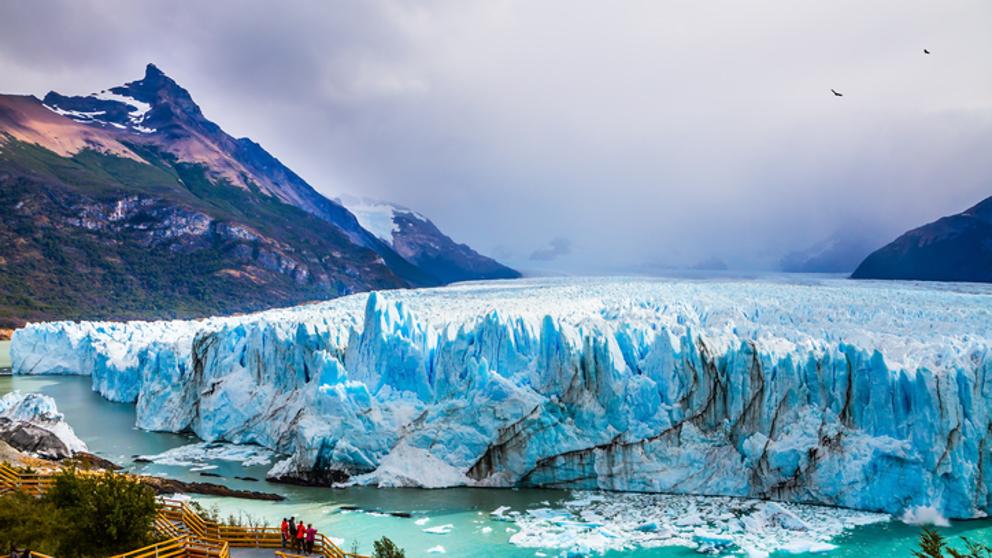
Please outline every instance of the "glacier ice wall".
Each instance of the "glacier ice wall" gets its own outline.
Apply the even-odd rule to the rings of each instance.
[[[948,517],[979,517],[990,510],[990,341],[992,337],[992,291],[986,288],[828,280],[807,282],[573,279],[472,283],[443,288],[355,295],[324,303],[230,318],[165,322],[35,324],[16,332],[12,348],[15,373],[79,373],[92,375],[94,389],[111,400],[136,402],[138,427],[156,430],[192,430],[203,439],[257,444],[291,455],[272,469],[271,477],[324,473],[358,482],[398,486],[543,486],[756,497],[897,513],[916,506],[933,505]]]

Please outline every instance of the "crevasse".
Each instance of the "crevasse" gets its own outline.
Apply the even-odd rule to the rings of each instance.
[[[323,303],[229,318],[164,322],[34,324],[16,332],[12,349],[15,373],[76,373],[92,375],[94,389],[111,400],[136,402],[140,428],[172,431],[191,430],[204,439],[258,444],[288,455],[269,474],[317,480],[434,487],[462,484],[497,486],[547,486],[756,497],[897,513],[919,506],[934,506],[949,518],[977,517],[989,512],[990,342],[992,335],[992,290],[987,288],[823,280],[794,283],[773,280],[725,281],[618,279],[545,279],[456,285],[444,288],[355,295]]]

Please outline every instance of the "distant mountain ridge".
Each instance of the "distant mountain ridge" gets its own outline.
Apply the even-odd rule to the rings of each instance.
[[[141,79],[88,96],[68,96],[50,91],[41,102],[33,97],[0,95],[0,202],[9,209],[0,229],[0,322],[58,318],[161,318],[239,312],[326,298],[368,289],[437,285],[446,282],[447,270],[405,258],[386,241],[365,229],[348,209],[316,192],[308,183],[249,138],[234,138],[205,117],[189,93],[151,63]]]
[[[780,261],[779,267],[781,271],[793,273],[851,273],[865,257],[884,243],[885,235],[877,229],[863,227],[848,227],[837,231],[829,237],[806,248],[788,253]]]
[[[992,196],[961,213],[944,217],[905,233],[890,243],[869,255],[857,268],[851,276],[856,279],[893,279],[941,281],[992,282]]]
[[[407,260],[431,272],[438,281],[445,283],[478,279],[506,279],[520,277],[520,273],[478,253],[467,245],[457,243],[439,230],[431,220],[417,212],[395,204],[366,198],[342,197],[337,200],[354,213],[363,227],[377,235]]]

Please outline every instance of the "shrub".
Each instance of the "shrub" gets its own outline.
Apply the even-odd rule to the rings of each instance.
[[[27,548],[44,553],[54,553],[57,546],[52,535],[60,530],[61,526],[56,509],[52,505],[32,496],[19,492],[10,492],[0,496],[0,542],[3,546],[0,551],[6,552],[13,546],[19,549]]]
[[[405,552],[393,543],[390,539],[384,537],[373,543],[373,558],[405,558]]]
[[[992,547],[970,541],[966,537],[961,537],[966,549],[962,552],[948,545],[944,536],[934,529],[924,528],[921,533],[918,548],[913,553],[914,558],[992,558]]]
[[[104,556],[132,550],[150,542],[153,523],[157,509],[154,491],[149,487],[126,476],[108,472],[82,475],[71,469],[65,469],[57,475],[53,486],[42,500],[58,509],[58,513],[63,519],[58,530],[58,546],[57,553],[60,557],[73,558],[88,556]]]

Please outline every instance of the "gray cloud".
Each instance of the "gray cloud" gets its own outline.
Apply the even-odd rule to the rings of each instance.
[[[0,91],[43,94],[49,89],[82,94],[136,78],[151,60],[189,89],[209,117],[234,134],[253,137],[327,195],[349,193],[390,200],[422,211],[456,239],[478,247],[501,246],[516,256],[509,263],[526,267],[535,239],[560,234],[574,241],[571,255],[553,260],[556,268],[579,273],[632,269],[648,260],[687,266],[718,253],[733,268],[773,267],[784,252],[806,247],[850,223],[871,222],[886,230],[902,230],[965,208],[992,193],[992,72],[986,71],[992,51],[992,4],[981,0],[937,4],[924,0],[797,2],[786,0],[624,3],[623,8],[592,2],[334,2],[11,1],[0,4]]]
[[[533,261],[542,261],[546,262],[555,260],[561,256],[567,255],[571,253],[571,242],[568,238],[559,237],[551,240],[547,247],[540,248],[534,251],[530,254],[529,259]]]

